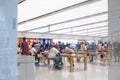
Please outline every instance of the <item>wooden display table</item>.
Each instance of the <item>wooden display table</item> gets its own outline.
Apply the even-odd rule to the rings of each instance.
[[[87,56],[85,55],[73,54],[67,54],[65,53],[60,55],[63,57],[66,57],[70,59],[70,72],[74,71],[73,70],[73,59],[78,57],[81,56],[79,57],[84,57],[84,70],[87,70]],[[48,60],[48,64],[50,64],[49,58]]]

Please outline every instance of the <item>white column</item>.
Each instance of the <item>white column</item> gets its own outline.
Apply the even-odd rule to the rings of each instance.
[[[16,35],[17,31],[16,33],[16,28],[17,12],[17,0],[0,0],[0,80],[17,80],[17,53],[16,49],[17,51],[16,42],[17,42]]]
[[[120,34],[118,34],[118,32],[120,33],[120,0],[108,0],[108,20],[109,18],[108,23],[109,39],[113,40],[110,38],[112,38],[112,34],[115,33],[117,33],[117,34],[115,38],[114,36],[114,40],[118,41],[119,44],[120,38]],[[119,76],[120,72],[120,62],[115,62],[114,57],[114,55],[113,55],[113,59],[111,61],[108,72],[108,80],[120,80],[120,74]],[[113,54],[116,54],[115,53],[113,50]],[[117,50],[116,52],[118,52]],[[119,53],[120,55],[120,52]]]

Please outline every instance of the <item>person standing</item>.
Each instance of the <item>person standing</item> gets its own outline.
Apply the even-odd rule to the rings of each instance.
[[[93,57],[96,56],[96,52],[97,48],[96,44],[93,42],[90,46],[90,52],[92,52],[90,62],[93,62]]]
[[[21,44],[22,55],[29,55],[29,46],[27,41],[26,43],[26,37],[23,37],[23,40]]]

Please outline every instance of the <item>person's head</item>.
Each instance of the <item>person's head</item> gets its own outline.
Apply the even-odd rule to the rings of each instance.
[[[96,43],[92,42],[93,45]]]
[[[60,40],[59,42],[58,40],[58,44],[61,44]]]
[[[103,46],[104,46],[103,42],[102,45]]]
[[[34,47],[33,43],[32,46],[33,47]]]
[[[50,44],[49,49],[53,48],[53,45],[51,45]]]
[[[107,42],[104,43],[107,44]]]
[[[23,37],[23,41],[26,41],[26,37]]]
[[[20,47],[19,43],[18,46],[19,47]]]
[[[70,48],[70,44],[67,44],[67,47]]]
[[[101,40],[99,43],[100,44],[102,44]]]
[[[83,42],[80,43],[83,44]]]

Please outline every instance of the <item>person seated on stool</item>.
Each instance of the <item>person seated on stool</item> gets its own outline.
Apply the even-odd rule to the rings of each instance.
[[[48,58],[49,60],[53,60],[55,64],[55,61],[59,62],[57,61],[62,61],[62,58],[58,58],[58,56],[56,59],[56,55],[57,56],[59,52],[54,46],[50,46],[50,49],[48,53]]]
[[[67,44],[65,49],[65,53],[70,54],[72,54],[76,52],[72,49],[71,48],[70,44]],[[70,62],[70,58],[68,58],[69,64]],[[73,67],[74,65],[74,60],[73,62]]]

